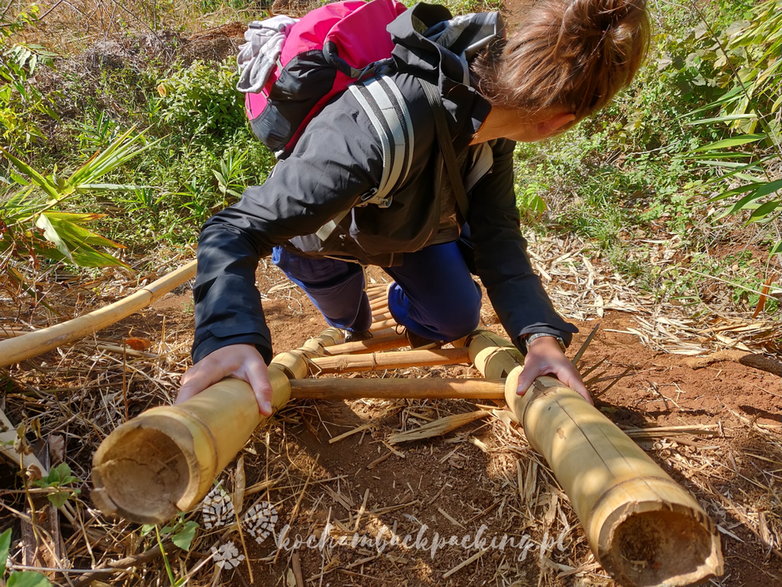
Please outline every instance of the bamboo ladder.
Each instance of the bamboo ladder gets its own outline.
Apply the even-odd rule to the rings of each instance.
[[[488,331],[476,331],[449,349],[394,351],[407,344],[405,338],[394,333],[385,300],[385,287],[368,288],[374,321],[374,337],[366,341],[346,343],[340,330],[329,328],[297,349],[277,355],[268,367],[275,410],[292,399],[441,398],[504,399],[516,420],[523,426],[529,443],[544,456],[583,525],[590,547],[603,567],[622,585],[686,585],[722,573],[723,561],[716,527],[693,497],[648,457],[629,437],[575,392],[551,377],[540,377],[522,398],[514,394],[523,359],[510,342]],[[102,443],[93,457],[93,501],[103,512],[143,523],[159,523],[197,506],[211,488],[215,478],[243,447],[262,420],[250,385],[236,379],[226,379],[179,405],[152,408],[114,430]],[[472,362],[484,377],[477,379],[371,379],[309,378],[310,374],[335,373]],[[79,337],[65,334],[64,324],[50,328],[56,336],[42,331],[0,343],[16,361],[40,353]],[[193,274],[190,265],[129,296],[133,311],[139,309],[139,298],[152,301]],[[106,325],[106,308],[73,320],[82,336]],[[115,322],[126,314],[120,301],[110,307]],[[44,343],[36,353],[24,339]]]

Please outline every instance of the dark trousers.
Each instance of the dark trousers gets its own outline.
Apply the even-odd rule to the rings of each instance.
[[[478,327],[480,315],[481,291],[471,276],[456,242],[428,246],[419,252],[404,254],[402,265],[383,268],[394,280],[388,291],[389,310],[396,321],[414,334],[430,340],[449,341],[465,336]],[[328,258],[318,259],[301,256],[276,246],[271,259],[292,281],[302,288],[331,326],[355,332],[366,331],[371,323],[371,313],[365,289],[363,267],[356,263]]]

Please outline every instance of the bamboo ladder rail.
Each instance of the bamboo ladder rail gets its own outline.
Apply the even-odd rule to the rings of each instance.
[[[505,378],[505,397],[508,407],[523,428],[530,445],[542,454],[568,497],[585,530],[591,549],[602,566],[621,585],[688,585],[723,573],[723,561],[719,537],[712,521],[691,495],[667,474],[636,444],[612,422],[575,392],[551,377],[539,377],[523,397],[515,394],[524,358],[508,341],[488,332],[473,334],[468,347],[476,367],[488,378]]]
[[[116,302],[82,316],[45,328],[0,341],[0,367],[5,367],[42,354],[60,346],[82,338],[119,321],[147,306],[175,288],[193,278],[196,270],[196,261],[192,261],[168,274],[150,284],[139,289],[132,294]]]

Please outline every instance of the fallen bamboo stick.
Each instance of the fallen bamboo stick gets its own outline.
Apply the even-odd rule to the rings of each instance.
[[[245,444],[254,430],[265,418],[260,414],[253,391],[246,382],[235,379],[225,379],[181,404],[152,408],[115,429],[100,445],[93,458],[93,501],[105,514],[118,515],[138,523],[163,523],[181,511],[187,511],[197,506],[210,489],[215,478]],[[292,355],[299,361],[282,366],[273,360],[268,369],[272,392],[272,408],[278,409],[290,400],[290,385],[285,371],[306,372],[306,356],[333,343],[342,337],[341,331],[331,328],[303,345],[298,355]]]
[[[4,412],[0,409],[0,452],[22,468],[25,473],[36,479],[40,478],[48,474],[48,470],[32,452],[23,439],[19,437],[17,430],[12,424]]]
[[[481,379],[442,379],[434,378],[412,379],[383,379],[355,378],[351,379],[331,378],[322,378],[318,379],[290,379],[291,399],[332,399],[336,400],[355,399],[478,399],[486,400],[504,399],[504,382]]]
[[[409,442],[442,436],[476,420],[490,416],[491,412],[484,410],[475,411],[450,415],[428,423],[413,429],[391,434],[388,438],[389,444],[396,444],[404,442]]]
[[[584,528],[591,548],[601,565],[622,585],[687,585],[723,573],[723,563],[719,537],[711,520],[691,495],[674,481],[625,434],[578,394],[551,377],[539,377],[523,397],[516,394],[522,361],[507,374],[505,394],[508,406],[521,424],[531,445],[543,455],[571,502]],[[472,356],[481,356],[488,371],[506,371],[513,353],[509,342],[503,341],[492,351],[490,343],[494,335],[479,332],[468,342]]]
[[[449,349],[419,350],[378,353],[318,357],[311,359],[317,373],[328,373],[354,371],[393,369],[421,366],[446,365],[471,362],[467,349],[461,348]]]
[[[84,337],[119,321],[152,303],[168,292],[195,276],[196,261],[191,262],[144,287],[123,299],[79,317],[42,329],[5,340],[0,341],[0,367],[8,366],[26,359],[40,355],[60,346]]]

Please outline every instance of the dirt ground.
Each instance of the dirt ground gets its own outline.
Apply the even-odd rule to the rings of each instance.
[[[200,524],[190,552],[168,549],[176,575],[195,585],[311,585],[613,585],[592,555],[568,500],[541,459],[499,405],[459,400],[359,400],[355,401],[294,401],[260,430],[224,472],[206,504],[186,517]],[[695,495],[718,527],[725,559],[725,576],[711,581],[714,585],[782,584],[782,510],[778,477],[782,466],[782,387],[778,376],[713,355],[690,357],[652,350],[640,342],[635,314],[607,309],[599,319],[575,320],[580,329],[570,350],[571,357],[596,325],[600,328],[578,364],[601,411],[623,429],[652,428],[652,433],[636,440],[658,464]],[[71,514],[59,517],[66,560],[73,568],[105,568],[107,561],[152,549],[155,543],[134,524],[106,520],[89,502],[91,456],[101,439],[120,423],[150,406],[171,401],[186,363],[192,328],[192,300],[185,286],[143,311],[92,338],[11,369],[6,380],[5,410],[14,423],[26,422],[28,439],[40,438],[75,470],[82,493],[73,503]],[[264,264],[257,278],[277,352],[296,348],[326,325],[299,290],[289,287],[277,269]],[[442,437],[392,445],[388,436],[451,415],[475,410],[483,404],[489,414]],[[112,585],[167,584],[160,559],[102,579]],[[380,372],[376,377],[476,377],[479,373],[467,365]],[[2,526],[15,525],[26,503],[12,489],[3,493]],[[133,338],[148,342],[147,355],[123,355],[104,350]],[[488,303],[482,313],[485,328],[502,332]],[[10,466],[2,465],[2,476],[11,488],[20,486]],[[41,313],[21,304],[17,316],[22,322]],[[89,295],[81,284],[69,287],[67,296]],[[380,282],[384,274],[372,271],[369,277]],[[60,584],[69,584],[61,574],[52,576]],[[240,516],[229,513],[236,504]]]

